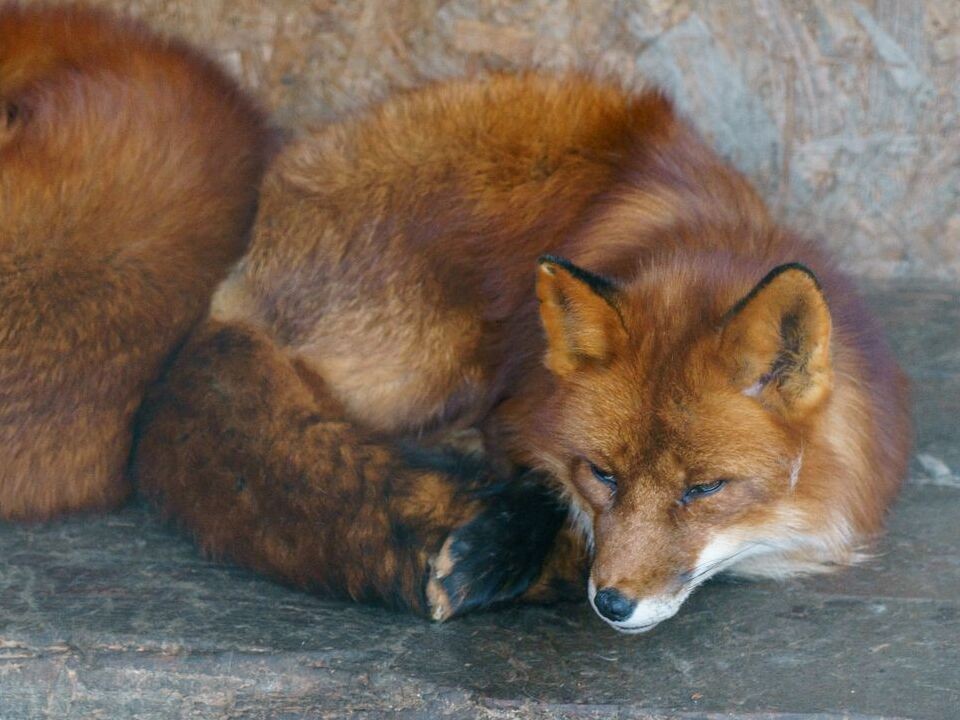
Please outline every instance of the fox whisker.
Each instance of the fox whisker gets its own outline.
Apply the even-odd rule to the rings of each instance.
[[[777,545],[763,541],[752,541],[743,547],[731,554],[713,561],[704,564],[694,569],[690,578],[686,581],[685,585],[690,586],[694,585],[698,579],[722,566],[727,566],[734,560],[748,551],[761,547],[776,549]]]

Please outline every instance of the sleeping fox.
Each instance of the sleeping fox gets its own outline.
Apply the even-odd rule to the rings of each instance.
[[[779,578],[851,565],[880,528],[905,471],[910,440],[906,382],[859,297],[823,249],[778,224],[747,181],[719,158],[656,90],[636,93],[586,77],[527,74],[439,84],[399,96],[355,118],[308,133],[283,151],[266,174],[249,251],[217,290],[208,314],[155,385],[141,411],[132,468],[143,493],[208,551],[316,592],[408,608],[440,620],[509,600],[544,602],[585,591],[598,614],[618,631],[643,632],[675,614],[690,592],[718,572]]]
[[[205,311],[213,290],[244,249],[254,215],[259,181],[273,139],[264,116],[215,65],[179,42],[157,37],[135,22],[76,7],[21,6],[0,1],[0,518],[44,519],[68,511],[111,507],[129,494],[125,471],[131,445],[133,418],[149,382],[156,379],[163,360]]]

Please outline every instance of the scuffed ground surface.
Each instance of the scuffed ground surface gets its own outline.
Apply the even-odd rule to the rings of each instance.
[[[382,96],[435,79],[489,70],[586,68],[636,85],[648,79],[666,86],[716,145],[757,183],[765,197],[795,225],[825,238],[852,271],[876,277],[911,275],[960,280],[960,2],[956,0],[218,0],[94,0],[98,4],[139,15],[158,28],[182,34],[206,48],[267,103],[289,127],[337,118]]]
[[[626,637],[612,632],[583,605],[509,609],[440,626],[373,608],[326,602],[199,559],[191,547],[136,506],[107,517],[79,519],[43,527],[0,526],[0,716],[5,720],[44,718],[436,718],[748,718],[752,719],[867,718],[955,719],[960,715],[960,314],[960,286],[869,285],[869,293],[914,381],[918,445],[910,478],[874,562],[844,574],[782,584],[713,581],[695,595],[677,617],[646,636]]]

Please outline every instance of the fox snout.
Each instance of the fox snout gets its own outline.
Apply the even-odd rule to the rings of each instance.
[[[622,590],[614,586],[607,586],[598,588],[592,576],[588,586],[588,595],[590,603],[599,616],[618,631],[626,633],[642,633],[650,630],[660,623],[676,614],[691,591],[681,584],[675,592],[666,591],[642,598],[632,597],[627,590]]]
[[[588,583],[588,598],[596,613],[618,631],[632,633],[645,632],[675,615],[692,592],[709,579],[719,573],[729,571],[747,561],[754,563],[752,570],[757,575],[757,562],[773,556],[775,569],[778,544],[750,533],[741,527],[713,533],[703,544],[694,544],[689,536],[684,541],[675,537],[667,541],[646,535],[644,542],[628,544],[612,542],[605,543],[603,536],[598,537],[597,548]],[[634,527],[632,535],[640,536]],[[661,527],[661,533],[668,538],[667,534]]]

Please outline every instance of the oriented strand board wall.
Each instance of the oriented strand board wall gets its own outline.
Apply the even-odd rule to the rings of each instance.
[[[398,88],[413,87],[428,79],[491,69],[589,67],[639,83],[646,77],[666,86],[722,151],[755,180],[769,200],[798,228],[825,237],[854,272],[875,276],[908,275],[960,278],[960,0],[363,0],[98,0],[101,4],[138,14],[161,28],[185,35],[206,47],[267,101],[286,125],[332,119]]]

